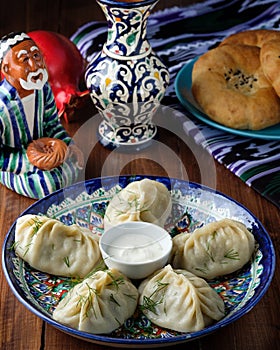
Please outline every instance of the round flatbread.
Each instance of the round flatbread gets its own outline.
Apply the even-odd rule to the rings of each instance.
[[[260,48],[260,59],[261,63],[264,73],[267,78],[271,83],[275,90],[278,96],[280,96],[280,78],[279,74],[280,68],[280,31],[267,29],[259,29],[255,30],[248,30],[231,35],[225,39],[220,43],[221,47],[223,45],[243,44],[252,46],[256,46]]]
[[[269,81],[270,81],[278,96],[280,96],[280,36],[279,38],[270,40],[264,43],[263,44],[260,51],[260,59],[261,63],[264,73]]]
[[[229,36],[223,40],[220,44],[220,46],[225,45],[236,45],[234,44],[241,45],[239,44],[244,45],[256,46],[260,48],[262,47],[262,45],[268,41],[276,39],[280,39],[280,31],[275,30],[263,29],[258,29],[254,30],[248,30],[236,33]]]
[[[230,128],[241,129],[259,130],[276,124],[280,122],[280,100],[272,86],[264,74],[260,61],[260,50],[257,46],[241,45],[221,45],[209,51],[200,57],[194,64],[192,75],[192,92],[194,97],[206,114],[213,120]]]

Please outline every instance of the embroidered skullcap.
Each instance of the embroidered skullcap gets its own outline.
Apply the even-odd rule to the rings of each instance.
[[[0,41],[0,62],[1,64],[4,57],[8,51],[10,49],[17,44],[25,40],[29,40],[31,39],[26,33],[22,32],[16,32],[18,33],[12,32],[2,37]]]

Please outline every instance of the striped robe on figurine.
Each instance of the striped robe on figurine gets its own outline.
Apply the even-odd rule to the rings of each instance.
[[[33,198],[41,198],[76,181],[78,177],[78,172],[77,167],[68,160],[58,167],[48,171],[39,169],[31,164],[27,157],[26,149],[29,143],[36,139],[43,137],[48,137],[62,139],[68,146],[71,141],[71,139],[61,124],[58,116],[54,98],[49,83],[46,83],[41,90],[34,90],[35,96],[34,124],[33,131],[30,131],[28,125],[22,102],[15,88],[13,87],[4,79],[0,84],[0,182],[8,188],[22,195]]]

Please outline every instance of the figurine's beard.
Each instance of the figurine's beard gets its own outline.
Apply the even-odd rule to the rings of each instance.
[[[31,90],[38,89],[36,90],[42,89],[45,83],[47,82],[48,78],[48,74],[46,69],[41,69],[41,68],[34,72],[30,72],[27,77],[27,80],[20,78],[20,83],[23,89],[27,90]]]

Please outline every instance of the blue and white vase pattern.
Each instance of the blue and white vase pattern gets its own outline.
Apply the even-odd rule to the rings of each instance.
[[[116,144],[132,144],[144,142],[155,136],[156,129],[151,120],[156,109],[164,95],[169,82],[169,72],[165,65],[153,51],[149,42],[146,37],[146,31],[147,21],[151,11],[158,0],[152,0],[128,3],[109,0],[99,0],[98,2],[106,17],[108,25],[107,40],[101,52],[94,57],[87,67],[85,78],[94,104],[104,118],[99,128],[99,132],[103,138]]]

